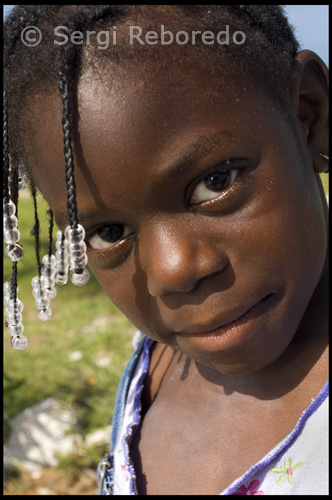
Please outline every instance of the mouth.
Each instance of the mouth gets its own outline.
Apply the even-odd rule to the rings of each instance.
[[[198,349],[210,351],[226,350],[244,343],[254,336],[255,332],[258,330],[261,317],[268,308],[270,304],[270,299],[273,294],[270,294],[246,308],[232,312],[216,319],[207,325],[189,327],[179,332],[173,332],[177,335],[179,345],[185,342]]]

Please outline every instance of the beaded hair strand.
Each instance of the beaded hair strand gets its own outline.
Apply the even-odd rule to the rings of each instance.
[[[53,213],[50,208],[47,213],[49,219],[48,236],[49,234],[48,245],[48,250],[47,254],[43,256],[42,263],[42,268],[41,272],[43,277],[44,284],[44,288],[46,293],[46,297],[50,300],[56,298],[57,292],[55,286],[56,262],[57,264],[56,257],[52,254],[53,238],[53,233],[54,217]]]
[[[6,247],[5,254],[8,259],[13,262],[12,267],[12,273],[9,281],[4,283],[4,301],[6,321],[5,323],[8,330],[12,337],[11,342],[13,347],[20,350],[25,348],[28,342],[26,337],[23,333],[24,329],[22,318],[23,303],[18,298],[17,294],[18,290],[17,283],[17,261],[21,259],[23,255],[23,248],[18,242],[20,238],[20,234],[17,227],[18,223],[17,216],[18,188],[18,171],[11,169],[10,162],[8,138],[8,114],[6,93],[4,91],[3,96],[3,220],[4,242],[9,245]]]
[[[74,174],[74,163],[73,152],[71,142],[71,120],[69,68],[67,62],[60,67],[59,74],[60,79],[59,86],[60,93],[63,105],[63,116],[62,121],[64,145],[65,164],[65,168],[67,191],[67,204],[69,223],[65,231],[66,244],[69,257],[70,277],[72,283],[78,286],[82,286],[86,284],[90,277],[88,270],[85,268],[88,260],[86,253],[86,243],[84,242],[85,232],[84,228],[78,223],[76,196],[76,188]]]

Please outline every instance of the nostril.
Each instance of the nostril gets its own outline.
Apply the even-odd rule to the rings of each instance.
[[[192,291],[196,287],[196,283],[191,277],[186,280],[178,276],[173,275],[173,279],[164,276],[160,276],[160,272],[157,278],[156,276],[151,277],[151,274],[148,278],[148,288],[150,295],[155,297],[162,296],[170,294],[174,292],[182,292],[184,293]]]
[[[217,250],[201,252],[196,249],[196,252],[186,256],[182,253],[175,256],[173,252],[172,258],[168,258],[164,259],[160,256],[153,264],[149,266],[147,274],[147,284],[150,295],[154,297],[168,295],[174,292],[188,293],[196,289],[203,280],[217,275],[227,267],[228,260],[225,256],[221,257]]]

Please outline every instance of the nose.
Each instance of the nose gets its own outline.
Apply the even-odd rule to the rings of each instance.
[[[186,231],[175,232],[168,229],[166,230],[159,229],[153,232],[143,245],[143,237],[140,238],[140,252],[144,263],[143,267],[147,277],[147,285],[150,295],[155,297],[162,296],[175,292],[189,292],[195,289],[201,281],[201,280],[219,272],[227,265],[227,259],[217,246],[215,241],[210,240],[198,239],[195,233],[188,234]]]

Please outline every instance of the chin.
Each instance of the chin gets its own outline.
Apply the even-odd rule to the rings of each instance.
[[[255,374],[264,369],[268,366],[273,364],[283,353],[273,356],[270,354],[269,358],[263,355],[261,357],[250,360],[247,355],[245,360],[238,359],[234,356],[230,360],[222,359],[224,360],[217,359],[213,360],[209,359],[199,359],[198,364],[206,366],[224,375],[237,376],[243,376]]]

